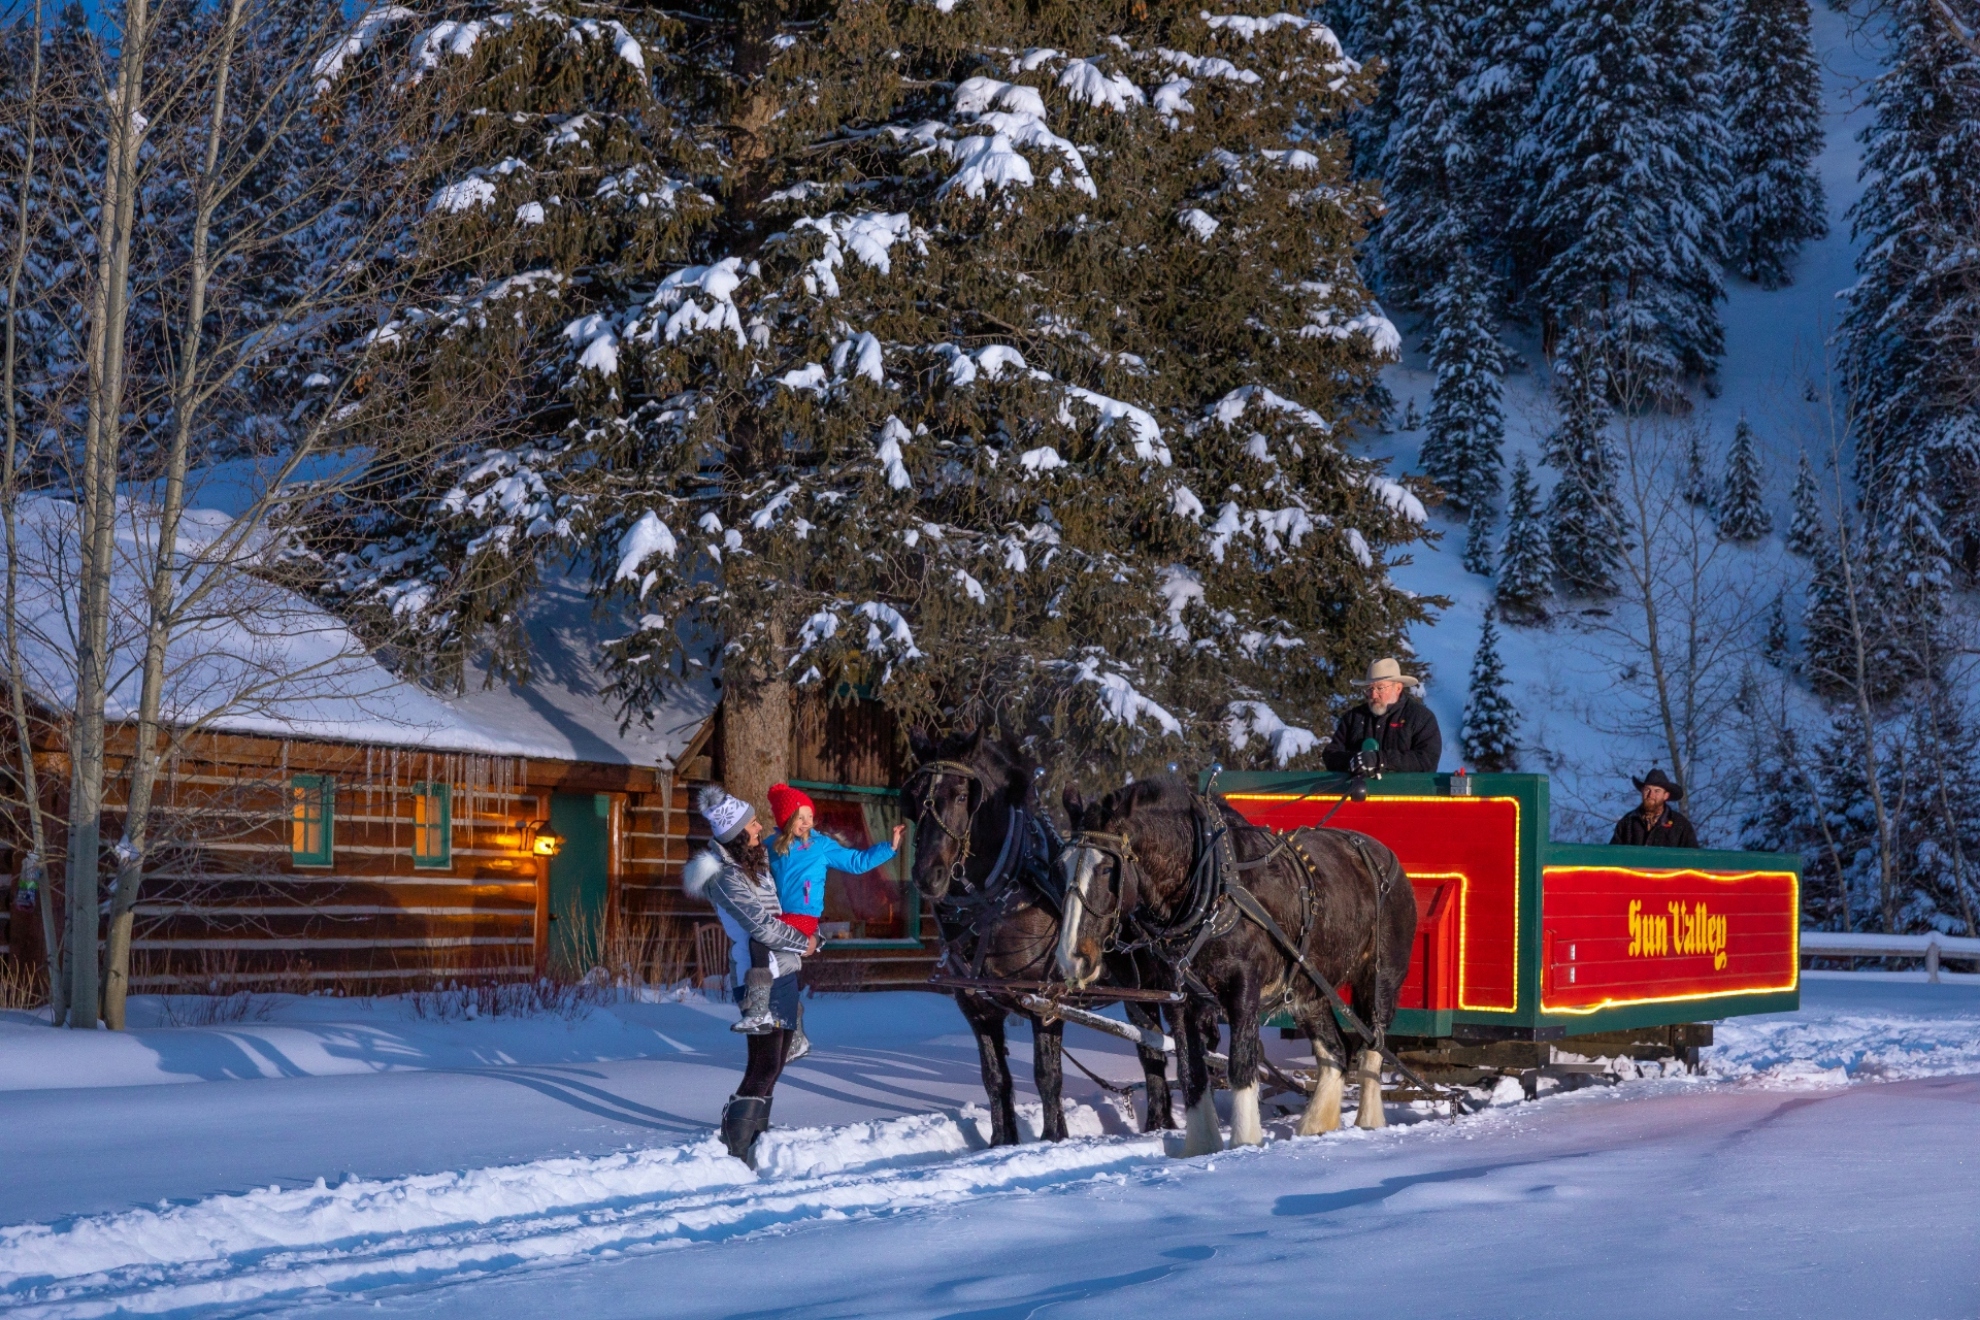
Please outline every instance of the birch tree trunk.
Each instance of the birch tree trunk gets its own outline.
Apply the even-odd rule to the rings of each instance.
[[[223,192],[216,174],[228,115],[231,67],[245,5],[243,0],[230,0],[226,19],[216,37],[215,90],[201,168],[192,235],[178,374],[172,392],[173,425],[169,437],[154,563],[149,588],[139,704],[126,801],[126,830],[117,850],[118,868],[112,893],[104,961],[104,1022],[113,1030],[124,1029],[134,909],[149,848],[151,810],[166,737],[160,718],[165,686],[167,650],[174,630],[178,575],[177,542],[186,499],[186,479],[204,357],[204,329],[211,272],[209,258],[214,214]]]
[[[55,893],[46,882],[47,826],[33,751],[33,737],[20,641],[19,596],[20,537],[17,517],[22,447],[21,420],[17,397],[23,274],[32,240],[45,221],[38,215],[34,195],[42,120],[44,18],[40,0],[35,1],[31,22],[33,50],[22,117],[22,151],[17,179],[14,242],[8,257],[4,310],[4,343],[0,345],[0,412],[4,412],[4,452],[0,452],[0,525],[4,525],[6,564],[0,622],[3,626],[9,707],[15,735],[28,844],[18,883],[36,891],[52,1017],[59,1023],[66,1014],[67,996],[62,957],[62,931]]]
[[[145,69],[153,27],[147,0],[131,0],[125,13],[108,113],[107,152],[100,190],[99,246],[87,349],[88,395],[82,479],[77,674],[71,754],[70,826],[65,875],[69,921],[69,1026],[94,1030],[99,1017],[99,860],[107,767],[106,705],[112,659],[109,634],[125,393],[125,337],[130,308],[130,278],[139,153],[144,129]]]

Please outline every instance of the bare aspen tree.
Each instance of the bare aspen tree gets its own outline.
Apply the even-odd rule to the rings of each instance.
[[[1829,457],[1829,510],[1832,520],[1822,552],[1823,569],[1830,575],[1826,614],[1835,635],[1835,645],[1809,648],[1807,676],[1818,691],[1826,691],[1853,708],[1860,740],[1860,767],[1873,816],[1880,908],[1886,930],[1896,930],[1899,881],[1899,819],[1892,782],[1879,742],[1881,708],[1877,662],[1880,605],[1876,598],[1869,531],[1856,516],[1844,476],[1844,443],[1852,428],[1846,409],[1831,390],[1818,392],[1818,421]]]
[[[25,93],[12,108],[9,138],[15,149],[14,203],[8,252],[4,308],[0,311],[0,413],[4,413],[4,450],[0,452],[0,526],[4,527],[6,563],[0,627],[4,634],[9,713],[16,738],[19,782],[28,843],[19,882],[35,888],[45,959],[45,973],[55,1020],[66,1015],[66,984],[63,972],[61,931],[55,892],[45,883],[48,841],[21,657],[17,620],[19,545],[16,500],[20,485],[24,414],[16,405],[24,276],[35,237],[45,228],[45,210],[35,204],[45,97],[43,36],[45,28],[42,0],[36,0],[28,22],[29,59]]]
[[[1742,778],[1732,749],[1733,711],[1754,642],[1762,597],[1743,566],[1744,552],[1720,539],[1710,511],[1686,498],[1686,462],[1699,423],[1657,411],[1652,381],[1623,355],[1613,355],[1605,370],[1618,404],[1611,430],[1615,466],[1613,497],[1590,503],[1606,521],[1601,533],[1621,550],[1617,573],[1618,593],[1611,609],[1578,614],[1576,626],[1602,657],[1626,657],[1624,690],[1637,694],[1635,703],[1609,703],[1588,713],[1592,724],[1608,733],[1658,742],[1673,775],[1688,787],[1687,807],[1704,827],[1722,814]]]
[[[31,488],[23,482],[15,414],[23,389],[10,373],[7,485],[9,669],[28,817],[41,829],[43,789],[33,781],[32,703],[67,688],[61,730],[68,757],[64,956],[51,981],[58,1022],[122,1027],[133,917],[149,852],[160,777],[184,740],[241,711],[278,708],[359,656],[342,654],[299,666],[254,654],[253,625],[290,598],[266,584],[308,577],[284,552],[316,511],[361,500],[375,464],[418,462],[423,444],[460,441],[460,415],[443,405],[354,445],[369,386],[407,370],[379,330],[424,275],[419,226],[444,162],[420,115],[445,113],[444,94],[413,104],[393,94],[420,81],[415,63],[340,101],[335,84],[379,20],[408,18],[407,10],[307,10],[276,0],[230,0],[185,16],[129,0],[83,46],[81,67],[66,69],[64,114],[93,126],[59,153],[39,152],[20,182],[24,199],[53,179],[87,181],[58,202],[57,225],[93,217],[91,258],[39,295],[83,327],[71,371],[47,373],[41,424],[53,434]],[[55,604],[56,623],[29,620],[16,585],[32,574],[74,582]],[[22,649],[62,652],[50,630],[73,632],[73,672],[37,686]],[[224,509],[187,524],[206,469],[226,468]],[[19,534],[23,498],[33,496],[42,546]],[[303,379],[301,362],[331,364]],[[447,261],[472,260],[457,244]]]

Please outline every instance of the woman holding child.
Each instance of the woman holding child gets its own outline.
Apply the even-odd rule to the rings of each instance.
[[[768,1128],[773,1089],[785,1063],[805,1052],[797,973],[803,956],[818,950],[817,927],[823,911],[826,868],[858,874],[893,859],[906,827],[896,826],[892,842],[855,852],[813,828],[814,803],[800,791],[778,783],[768,793],[780,830],[767,848],[753,807],[713,784],[702,788],[696,802],[712,833],[709,848],[691,858],[682,876],[685,893],[711,901],[731,942],[734,993],[743,1013],[732,1029],[749,1037],[745,1075],[723,1110],[720,1135],[731,1154],[753,1167],[755,1140]]]

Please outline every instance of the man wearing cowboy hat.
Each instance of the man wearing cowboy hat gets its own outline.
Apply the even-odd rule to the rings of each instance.
[[[1381,658],[1370,664],[1365,680],[1351,680],[1351,686],[1367,689],[1367,700],[1342,713],[1322,759],[1329,770],[1373,772],[1436,772],[1441,753],[1441,734],[1435,715],[1416,693],[1422,686],[1417,678],[1403,672],[1396,658]],[[1363,750],[1369,740],[1375,741],[1376,750]]]
[[[1661,769],[1654,767],[1644,778],[1631,780],[1643,797],[1640,809],[1630,811],[1619,820],[1611,839],[1611,845],[1699,848],[1698,840],[1692,822],[1669,804],[1683,799],[1682,785],[1667,777]]]

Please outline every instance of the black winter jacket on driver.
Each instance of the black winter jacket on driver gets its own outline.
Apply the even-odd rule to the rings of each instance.
[[[1436,771],[1441,754],[1441,733],[1434,713],[1416,696],[1406,693],[1397,703],[1378,717],[1365,702],[1348,710],[1338,719],[1331,743],[1323,750],[1323,762],[1329,770],[1346,771],[1366,740],[1373,737],[1379,745],[1379,771],[1392,773]]]

